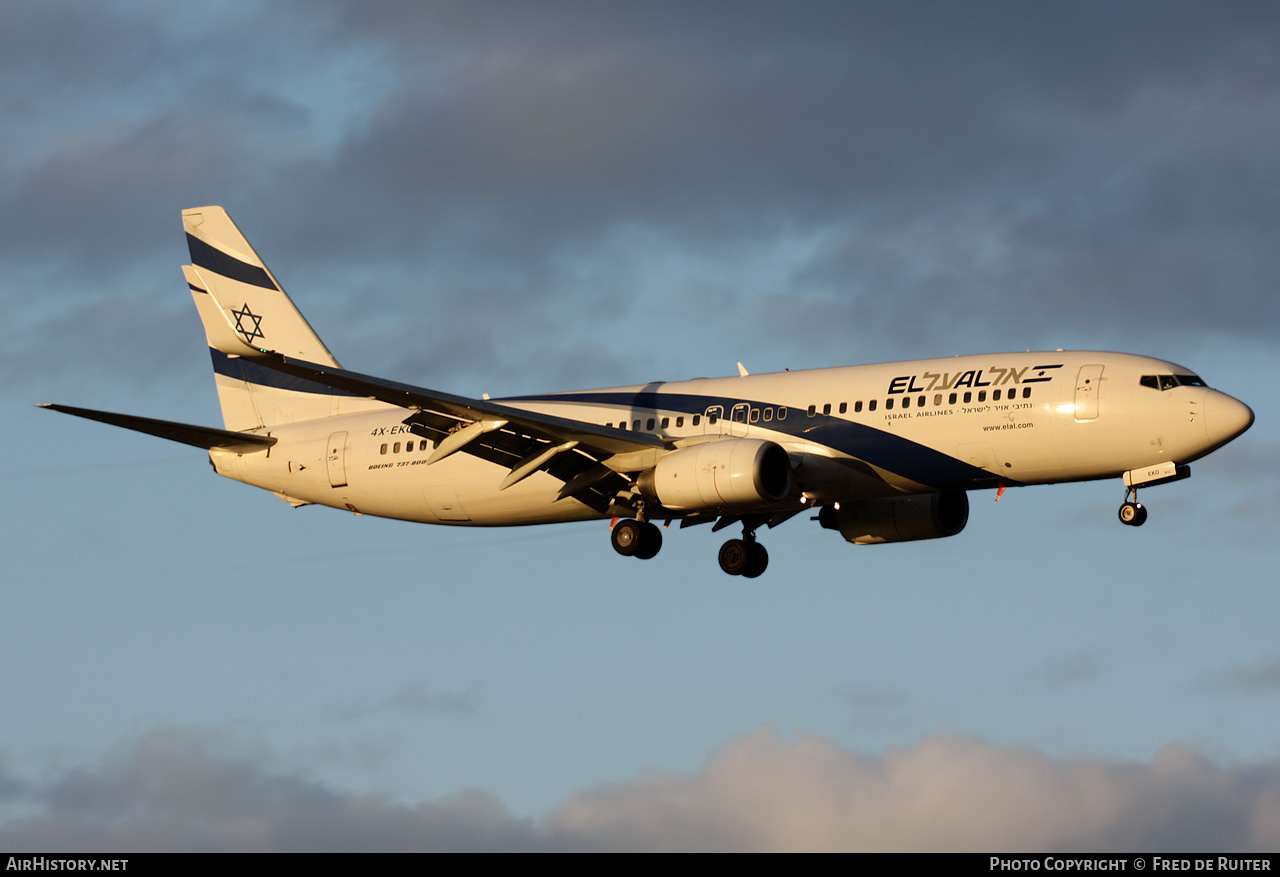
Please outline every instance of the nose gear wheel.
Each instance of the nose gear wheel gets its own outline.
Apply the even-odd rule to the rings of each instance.
[[[1126,498],[1118,512],[1119,519],[1123,524],[1136,527],[1141,526],[1146,522],[1148,515],[1147,508],[1137,501],[1137,487],[1129,487],[1126,491]]]

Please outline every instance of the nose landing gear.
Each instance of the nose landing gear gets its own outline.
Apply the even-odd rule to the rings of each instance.
[[[1138,487],[1150,487],[1190,478],[1190,467],[1186,464],[1181,464],[1171,461],[1165,461],[1123,473],[1123,479],[1126,486],[1125,502],[1119,509],[1118,515],[1121,522],[1130,526],[1141,526],[1147,521],[1147,510],[1137,499]]]
[[[1141,526],[1146,522],[1148,515],[1147,508],[1137,501],[1137,488],[1132,486],[1127,488],[1125,501],[1120,508],[1118,512],[1119,519],[1123,524],[1136,527]]]

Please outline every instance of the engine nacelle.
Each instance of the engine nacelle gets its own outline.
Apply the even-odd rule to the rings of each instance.
[[[660,458],[656,466],[641,475],[638,484],[643,493],[657,498],[664,507],[674,510],[692,510],[769,505],[785,498],[792,492],[790,457],[780,445],[766,440],[740,438],[716,440],[673,451]]]
[[[962,531],[967,523],[969,508],[966,492],[954,492],[871,499],[840,503],[840,507],[824,506],[818,515],[822,527],[839,531],[848,542],[863,544],[909,541],[953,536]]]

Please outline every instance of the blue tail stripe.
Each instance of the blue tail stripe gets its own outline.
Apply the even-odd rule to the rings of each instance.
[[[187,239],[192,265],[208,269],[228,278],[265,289],[276,290],[277,286],[262,267],[252,265],[223,252],[188,233]]]

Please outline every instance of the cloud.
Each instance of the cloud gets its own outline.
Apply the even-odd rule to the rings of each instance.
[[[473,790],[410,808],[381,797],[343,794],[305,777],[288,775],[271,767],[269,758],[223,736],[190,729],[159,730],[109,755],[97,767],[77,769],[8,797],[7,804],[23,804],[37,814],[15,818],[0,827],[0,844],[13,851],[203,851],[495,850],[536,848],[539,842],[524,821],[511,817],[493,797]]]
[[[383,700],[367,704],[334,706],[329,709],[330,714],[341,720],[358,719],[385,712],[406,713],[425,715],[473,715],[480,706],[480,695],[476,689],[437,692],[431,690],[421,683],[407,684]]]
[[[1269,695],[1280,694],[1280,657],[1259,661],[1251,665],[1233,667],[1217,674],[1205,682],[1203,689],[1210,692],[1250,695]]]
[[[1112,851],[1268,851],[1280,844],[1280,763],[1219,767],[1181,744],[1166,746],[1148,763],[1085,758],[1061,759],[1027,748],[941,734],[879,755],[859,754],[813,734],[790,742],[767,727],[727,742],[696,773],[651,775],[579,791],[548,816],[534,821],[514,816],[492,795],[475,789],[412,806],[379,795],[346,793],[276,767],[270,754],[226,737],[192,729],[158,730],[90,765],[36,782],[0,770],[0,804],[24,814],[0,823],[0,845],[9,850],[127,852],[151,851],[566,850],[644,851],[711,850]]]
[[[175,6],[120,12],[53,3],[24,7],[0,42],[0,65],[21,88],[0,89],[8,157],[0,161],[0,286],[19,320],[42,323],[27,312],[71,308],[86,289],[117,300],[176,277],[168,267],[183,258],[175,211],[195,203],[224,203],[248,232],[318,326],[340,325],[352,340],[380,337],[368,368],[472,381],[518,373],[529,384],[496,392],[544,389],[590,369],[597,385],[637,379],[626,366],[708,370],[704,358],[744,337],[776,347],[775,359],[811,366],[846,361],[851,338],[869,359],[997,348],[1131,343],[1134,325],[1161,335],[1213,331],[1259,336],[1280,317],[1271,282],[1280,264],[1267,234],[1280,220],[1270,189],[1280,67],[1263,40],[1279,16],[1266,6],[1070,5],[934,4],[918,9],[813,2],[786,11],[772,3],[703,4],[678,14],[660,5],[335,3],[241,7],[217,21]],[[34,352],[39,368],[74,371],[81,363]],[[93,329],[55,339],[74,355]],[[724,303],[706,322],[693,302]],[[646,323],[632,326],[630,303],[640,301]]]
[[[845,699],[848,705],[856,711],[872,711],[895,710],[907,704],[907,697],[903,692],[897,689],[889,688],[859,687],[850,690],[845,695]]]
[[[1074,653],[1069,655],[1046,660],[1043,667],[1042,678],[1047,687],[1054,690],[1095,679],[1100,674],[1100,668],[1095,657],[1086,653]]]

